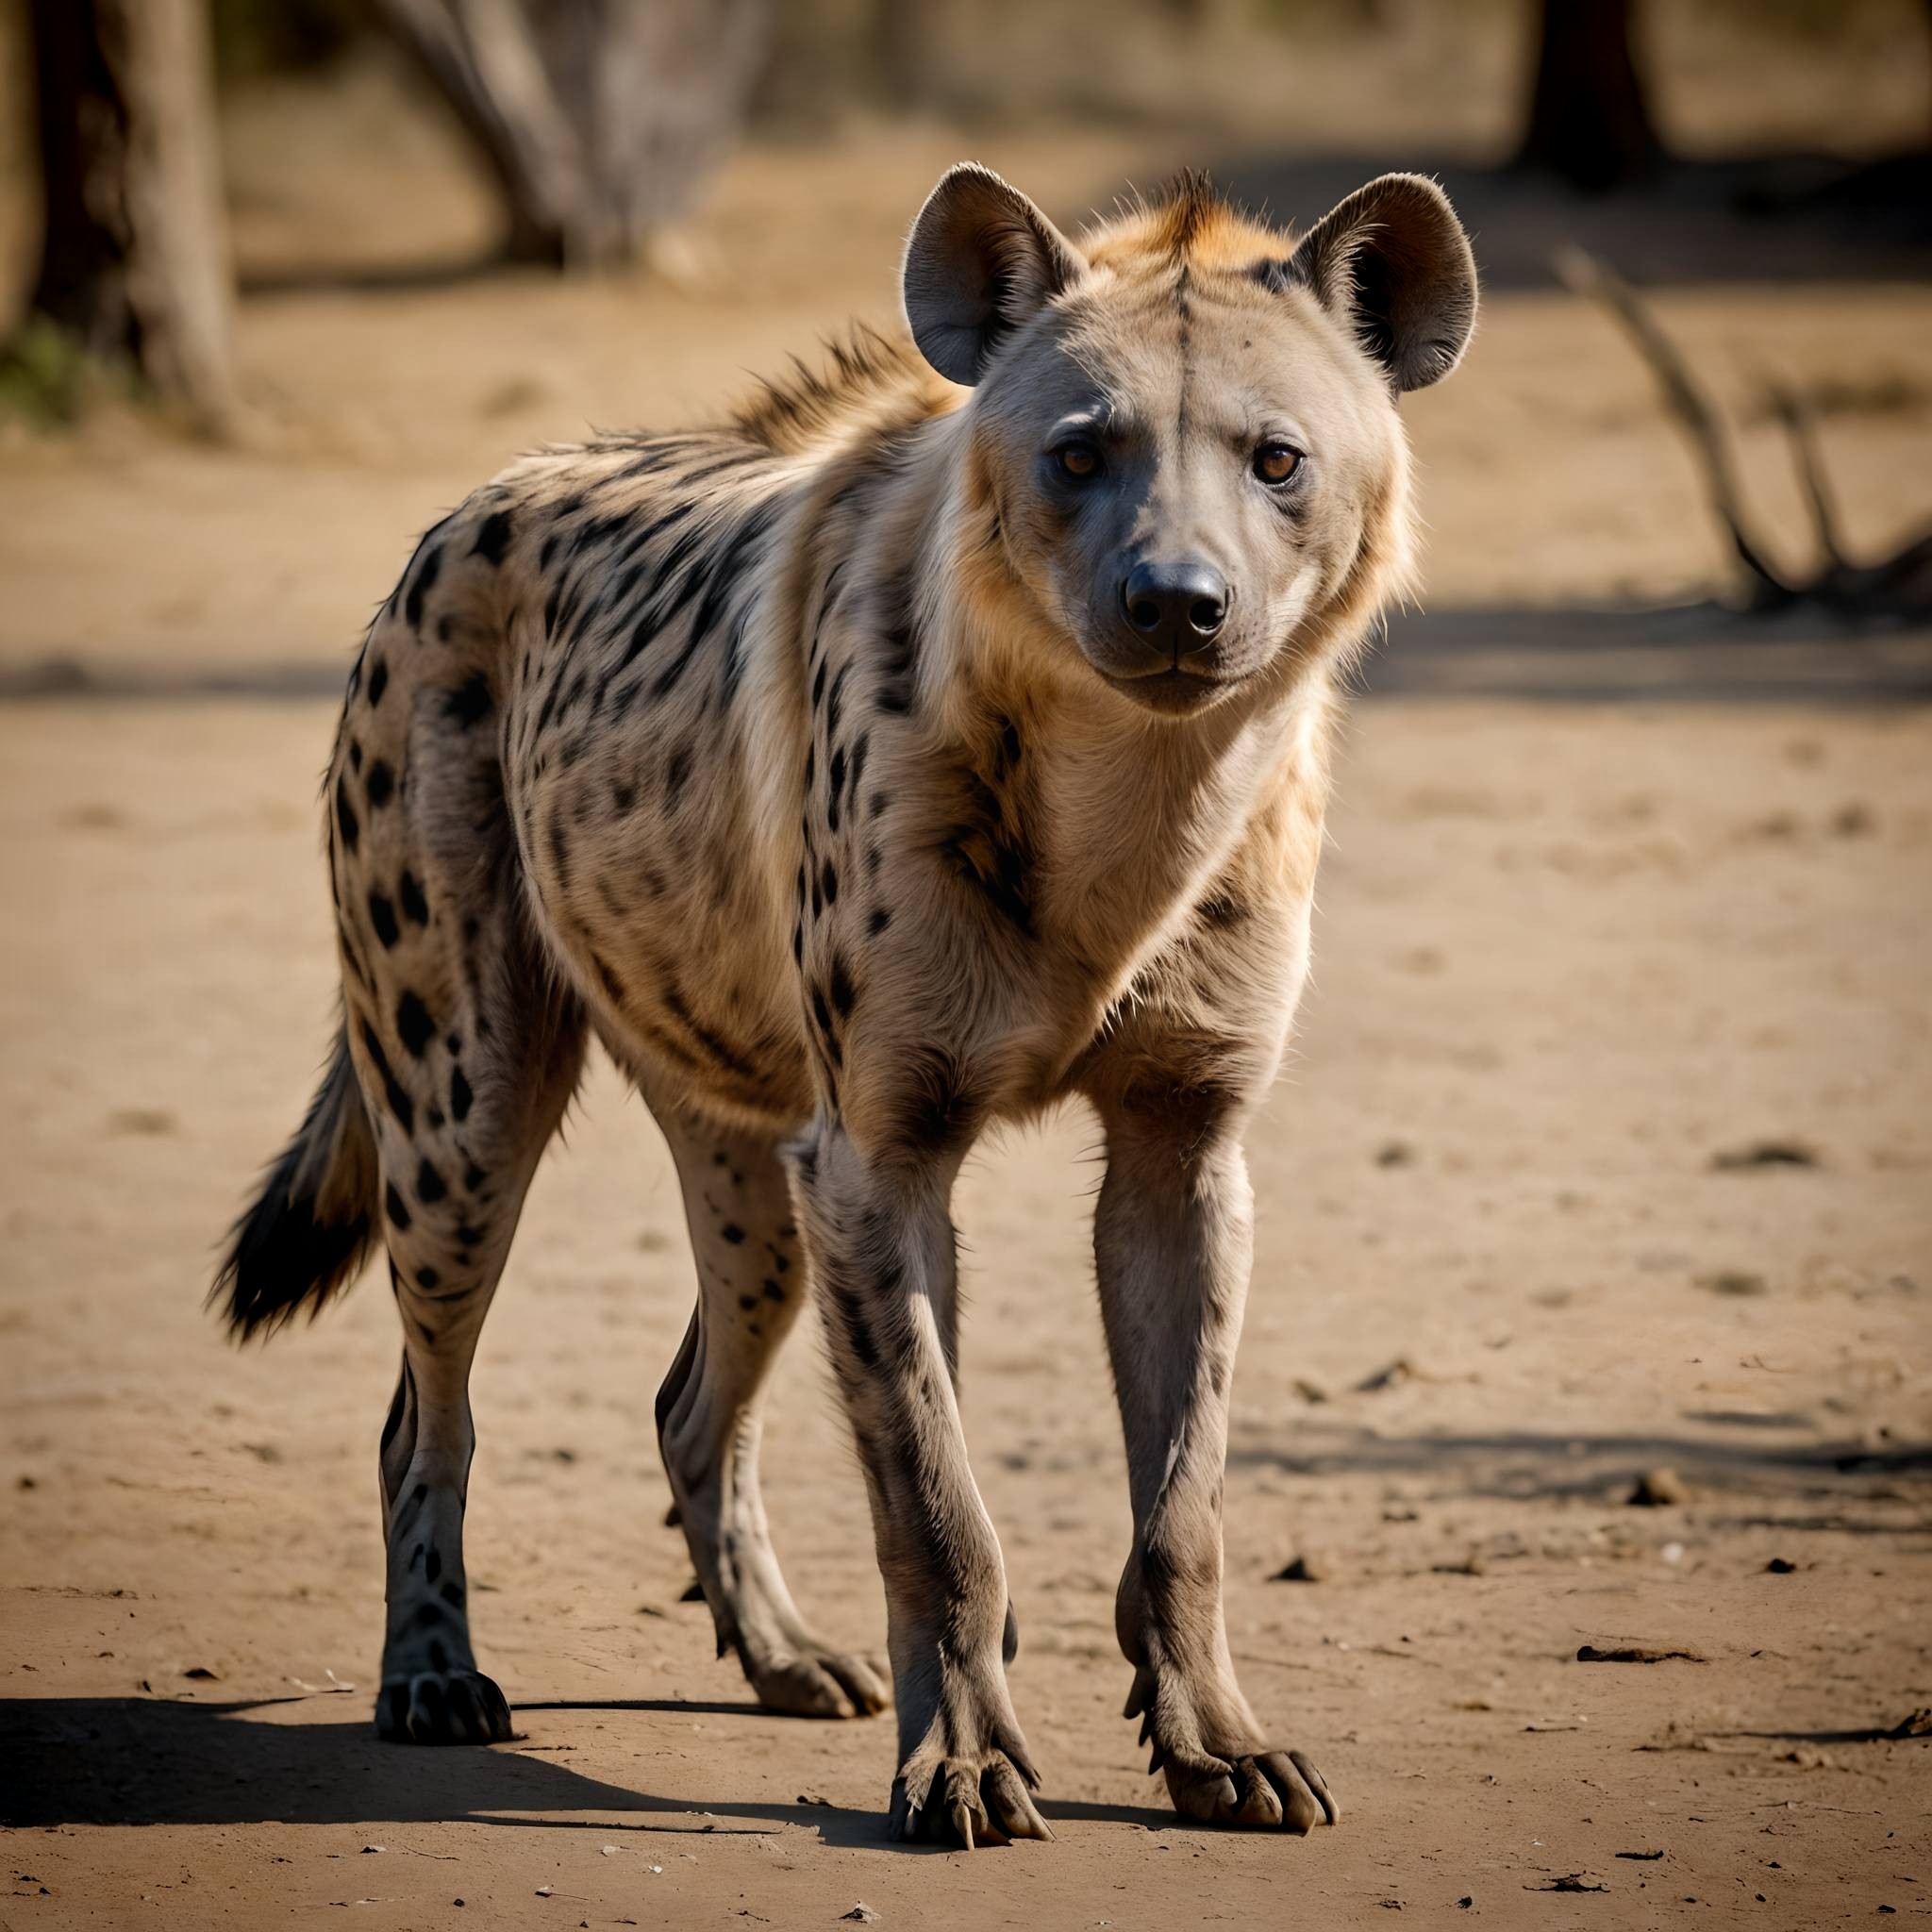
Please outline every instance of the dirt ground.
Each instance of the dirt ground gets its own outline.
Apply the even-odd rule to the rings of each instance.
[[[331,991],[311,790],[331,719],[322,706],[16,707],[0,714],[8,921],[4,987],[5,1694],[13,1924],[239,1924],[358,1901],[372,1925],[470,1923],[829,1924],[861,1900],[890,1924],[1163,1926],[1293,1909],[1309,1924],[1379,1924],[1383,1906],[1550,1927],[1745,1919],[1787,1927],[1932,1908],[1932,1745],[1874,1738],[1932,1700],[1927,1325],[1932,1198],[1924,911],[1932,876],[1932,726],[1911,718],[1414,706],[1386,699],[1360,712],[1346,760],[1298,1060],[1253,1140],[1261,1224],[1228,1487],[1229,1614],[1237,1660],[1262,1711],[1322,1762],[1347,1807],[1341,1829],[1292,1842],[1179,1827],[1139,1766],[1109,1619],[1127,1512],[1085,1245],[1090,1126],[1077,1117],[974,1159],[959,1205],[970,1253],[964,1379],[974,1463],[1005,1541],[1024,1639],[1013,1676],[1062,1842],[958,1858],[882,1843],[891,1729],[764,1717],[711,1649],[656,1459],[648,1407],[691,1299],[674,1177],[648,1122],[606,1071],[539,1184],[482,1353],[471,1535],[480,1647],[521,1711],[520,1745],[425,1757],[375,1743],[367,1723],[381,1617],[373,1445],[393,1377],[394,1319],[378,1286],[265,1352],[227,1353],[197,1309],[212,1237],[304,1098]],[[800,1597],[830,1630],[877,1646],[883,1619],[861,1497],[812,1339],[782,1364],[768,1447],[770,1508]],[[1690,1487],[1679,1506],[1630,1507],[1633,1479],[1663,1466]],[[1694,1651],[1654,1665],[1576,1662],[1583,1644]],[[1541,1896],[1574,1873],[1609,1896]],[[1322,1581],[1268,1580],[1302,1555]],[[1773,1144],[1805,1159],[1727,1166]]]
[[[83,699],[0,705],[0,1807],[10,1888],[0,1927],[358,1924],[835,1925],[862,1904],[882,1926],[1378,1925],[1398,1906],[1424,1925],[1819,1924],[1932,1912],[1932,1740],[1883,1735],[1932,1702],[1932,714],[1916,710],[1370,700],[1350,724],[1296,1058],[1252,1141],[1260,1224],[1227,1488],[1229,1629],[1249,1695],[1338,1790],[1343,1824],[1297,1842],[1179,1824],[1133,1745],[1110,1607],[1128,1532],[1124,1475],[1090,1279],[1092,1125],[1077,1114],[975,1157],[963,1183],[966,1428],[1006,1550],[1023,1639],[1012,1678],[1060,1842],[953,1856],[883,1841],[891,1727],[769,1718],[713,1650],[657,1463],[650,1407],[691,1299],[675,1177],[649,1121],[605,1065],[537,1185],[478,1364],[470,1562],[479,1652],[520,1712],[515,1744],[426,1755],[376,1743],[369,1722],[382,1613],[374,1446],[394,1378],[395,1320],[378,1283],[266,1351],[230,1353],[199,1309],[216,1238],[307,1099],[333,991],[315,797],[332,711],[313,701]],[[1185,135],[872,129],[741,156],[664,278],[577,288],[503,275],[371,288],[370,272],[480,246],[487,225],[436,130],[395,121],[379,75],[332,98],[258,93],[231,116],[249,427],[239,448],[193,445],[110,409],[59,441],[11,432],[0,451],[0,672],[61,659],[103,677],[339,664],[422,527],[515,449],[599,422],[688,420],[852,311],[883,315],[905,216],[946,161],[977,151],[1067,216],[1191,155]],[[1614,332],[1567,295],[1498,296],[1465,372],[1414,402],[1437,603],[1538,603],[1706,588],[1720,560],[1691,471]],[[1770,367],[1814,389],[1855,541],[1875,548],[1932,510],[1932,291],[1910,285],[1672,289],[1658,307],[1733,403]],[[767,1441],[767,1500],[797,1595],[826,1631],[877,1650],[884,1620],[861,1489],[813,1335],[781,1365]],[[1770,428],[1749,424],[1746,484],[1787,542],[1803,522]],[[1673,1472],[1681,1501],[1632,1506],[1649,1471]],[[1582,1647],[1688,1653],[1651,1662],[1579,1661]]]

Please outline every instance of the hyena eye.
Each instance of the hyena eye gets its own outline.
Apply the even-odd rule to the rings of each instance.
[[[1067,476],[1081,480],[1091,479],[1099,473],[1103,462],[1098,449],[1090,442],[1076,441],[1062,445],[1054,453],[1060,471]]]
[[[1274,441],[1261,445],[1256,452],[1252,464],[1253,474],[1264,483],[1274,486],[1286,483],[1296,472],[1302,461],[1302,454],[1288,443]]]

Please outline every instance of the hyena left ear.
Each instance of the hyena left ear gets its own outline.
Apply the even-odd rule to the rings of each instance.
[[[1431,180],[1410,174],[1387,174],[1348,196],[1301,239],[1286,262],[1269,265],[1273,280],[1307,286],[1385,368],[1396,391],[1417,390],[1438,381],[1454,370],[1473,334],[1477,304],[1476,268],[1469,242],[1445,193]]]
[[[953,167],[936,187],[913,225],[904,259],[902,284],[905,311],[915,343],[937,373],[965,386],[975,385],[1006,339],[1086,271],[1075,249],[1028,198],[991,171],[974,162]]]

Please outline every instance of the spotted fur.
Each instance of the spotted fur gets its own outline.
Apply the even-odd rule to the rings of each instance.
[[[884,1707],[879,1674],[805,1625],[777,1570],[757,1486],[759,1390],[811,1283],[866,1474],[885,1583],[900,1744],[892,1827],[953,1838],[1047,1834],[1005,1674],[1016,1637],[998,1544],[967,1465],[959,1426],[952,1182],[980,1132],[1080,1095],[1098,1112],[1109,1158],[1095,1224],[1101,1297],[1126,1434],[1135,1531],[1117,1615],[1145,1741],[1191,1817],[1305,1830],[1336,1808],[1307,1759],[1274,1750],[1234,1681],[1220,1608],[1220,1506],[1227,1404],[1252,1237],[1241,1126],[1276,1070],[1304,972],[1338,676],[1410,567],[1409,471],[1394,398],[1453,366],[1474,317],[1469,248],[1437,189],[1384,176],[1298,240],[1241,216],[1198,178],[1073,243],[1007,183],[970,166],[946,176],[914,225],[904,271],[909,339],[861,334],[714,428],[601,439],[517,462],[423,538],[352,672],[325,795],[345,1018],[315,1108],[239,1229],[217,1290],[243,1336],[322,1305],[381,1239],[404,1330],[402,1373],[381,1446],[390,1605],[377,1722],[387,1736],[449,1742],[508,1736],[509,1709],[471,1652],[460,1524],[472,1446],[467,1372],[531,1175],[596,1037],[645,1096],[677,1159],[698,1274],[697,1309],[657,1404],[666,1469],[719,1638],[774,1707],[837,1716]],[[1154,639],[1123,586],[1172,562],[1225,588]]]

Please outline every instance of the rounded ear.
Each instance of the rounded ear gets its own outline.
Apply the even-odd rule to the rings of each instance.
[[[1477,303],[1476,267],[1470,244],[1446,195],[1432,180],[1410,174],[1389,174],[1376,178],[1345,199],[1301,239],[1286,263],[1278,265],[1282,279],[1308,287],[1386,369],[1397,392],[1420,389],[1447,376],[1458,361],[1474,330]]]
[[[1028,198],[991,171],[972,162],[953,167],[936,187],[913,225],[901,271],[904,307],[914,341],[937,373],[965,386],[975,385],[1005,340],[1085,271],[1080,256]]]

